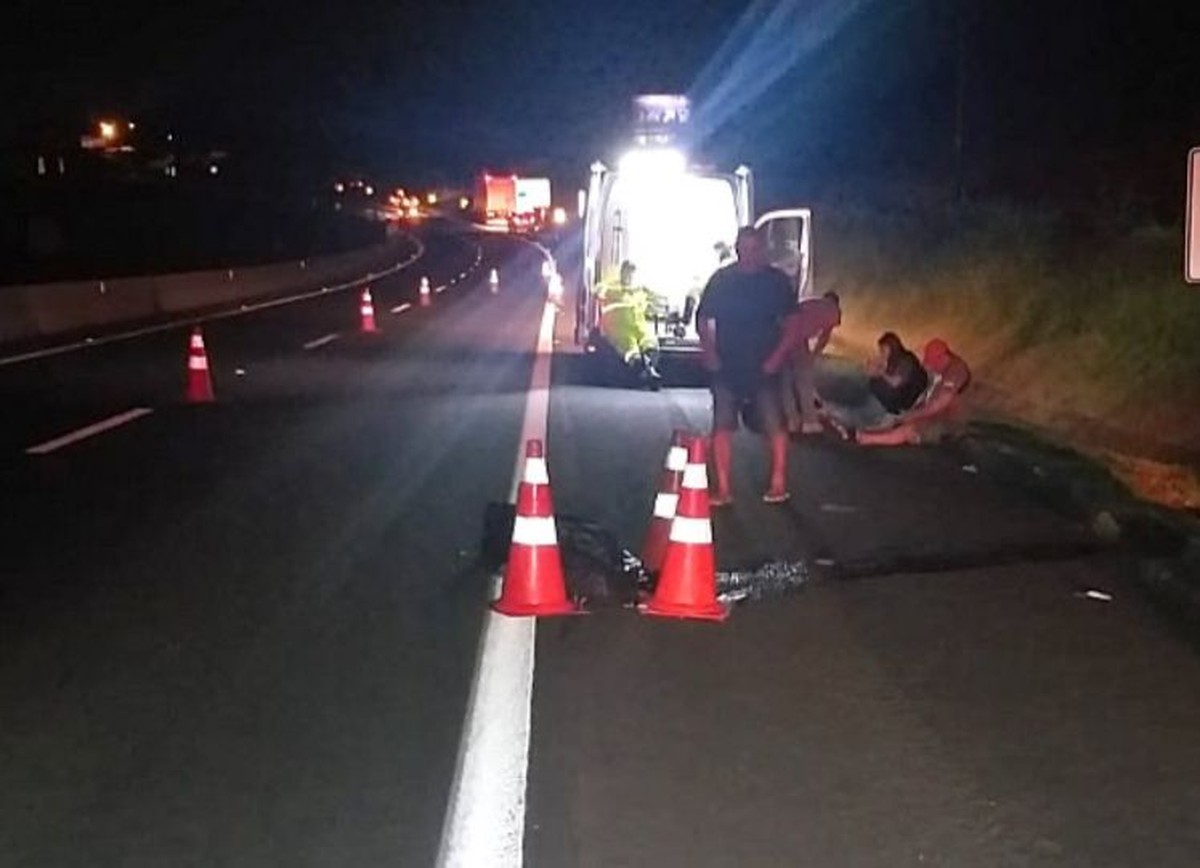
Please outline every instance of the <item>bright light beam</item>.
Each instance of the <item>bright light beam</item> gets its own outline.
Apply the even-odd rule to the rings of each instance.
[[[870,0],[819,0],[815,3],[798,0],[756,0],[741,17],[724,43],[698,76],[692,88],[692,125],[698,141],[705,140],[766,93],[768,89],[797,65],[833,38],[849,20],[870,4]]]

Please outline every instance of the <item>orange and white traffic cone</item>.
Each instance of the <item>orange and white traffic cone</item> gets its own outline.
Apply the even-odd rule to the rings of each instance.
[[[683,430],[676,430],[673,435],[672,442],[666,457],[649,527],[643,544],[642,563],[647,572],[656,573],[661,569],[667,548],[671,527],[677,509],[682,476],[687,464],[688,455],[686,443],[688,435]]]
[[[492,294],[497,294],[499,290],[499,278],[498,271],[495,267],[490,270],[488,281],[489,289]]]
[[[652,598],[640,607],[643,614],[666,617],[722,621],[729,615],[727,610],[716,598],[716,579],[706,467],[706,441],[700,437],[693,437],[688,448],[688,462],[684,472],[677,512],[673,520],[662,570]]]
[[[550,486],[542,441],[528,440],[526,446],[526,456],[522,480],[519,487],[511,546],[505,571],[501,596],[491,605],[495,611],[512,616],[540,616],[573,614],[579,610],[568,598],[557,539]]]
[[[207,403],[215,401],[215,397],[210,374],[208,360],[201,327],[196,325],[191,334],[189,346],[185,400],[189,403]]]
[[[377,329],[372,295],[369,286],[362,291],[360,299],[360,309],[361,327],[360,329],[362,333],[376,333]]]
[[[556,305],[561,305],[564,295],[564,285],[561,275],[556,271],[550,275],[547,285],[547,289],[549,300]]]
[[[419,298],[421,307],[428,307],[431,303],[431,287],[428,277],[422,277],[419,286]]]

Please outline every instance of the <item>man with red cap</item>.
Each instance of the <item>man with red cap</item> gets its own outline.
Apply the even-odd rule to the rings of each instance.
[[[947,435],[961,428],[964,422],[961,396],[971,382],[971,372],[965,361],[951,350],[946,341],[936,337],[926,345],[923,355],[923,365],[932,376],[932,382],[925,394],[912,409],[901,415],[896,425],[885,430],[873,431],[858,431],[856,441],[864,445],[899,445],[937,442]]]

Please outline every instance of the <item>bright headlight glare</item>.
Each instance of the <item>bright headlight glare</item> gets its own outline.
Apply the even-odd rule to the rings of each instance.
[[[680,150],[668,148],[644,149],[633,150],[625,154],[619,162],[619,171],[626,175],[649,176],[678,175],[686,171],[686,158]]]

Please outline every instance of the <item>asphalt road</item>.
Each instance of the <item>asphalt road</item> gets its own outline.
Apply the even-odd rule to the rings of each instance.
[[[373,287],[382,336],[359,336],[356,293],[209,324],[205,332],[219,402],[197,407],[181,404],[186,329],[0,370],[6,413],[2,458],[0,632],[0,863],[6,866],[321,865],[430,864],[436,849],[474,657],[486,577],[473,569],[483,503],[507,497],[529,370],[529,352],[544,292],[535,276],[541,256],[501,241],[431,237],[417,266]],[[155,408],[153,414],[46,456],[27,456],[24,447],[137,405]],[[435,288],[468,269],[468,279],[435,296],[433,308],[387,312],[415,298],[419,275],[428,274]],[[505,276],[501,296],[490,297],[480,281],[493,265]],[[333,332],[342,336],[312,351],[302,345]]]
[[[981,475],[950,448],[870,451],[816,438],[792,451],[792,501],[782,509],[758,502],[766,480],[764,449],[744,434],[735,447],[735,506],[714,516],[718,568],[743,569],[771,559],[800,559],[814,568],[814,584],[795,596],[743,605],[722,625],[643,618],[621,611],[543,623],[539,628],[525,864],[540,866],[1192,865],[1200,858],[1200,835],[1193,821],[1200,806],[1200,662],[1191,646],[1146,607],[1119,557],[1095,553],[1088,530]],[[587,385],[577,358],[561,361],[551,407],[551,474],[558,509],[595,519],[637,550],[672,427],[704,430],[709,402],[698,389],[626,394]]]
[[[358,335],[354,292],[210,323],[205,330],[219,403],[198,408],[181,403],[186,329],[0,369],[5,422],[0,437],[0,866],[366,866],[434,863],[473,680],[489,576],[476,557],[485,504],[508,497],[544,297],[539,252],[509,239],[428,233],[419,263],[374,287],[381,336]],[[780,509],[756,501],[766,474],[756,442],[738,441],[736,505],[716,519],[717,558],[728,568],[772,558],[804,559],[818,578],[791,597],[740,606],[722,626],[647,619],[621,609],[537,624],[523,862],[538,866],[1194,865],[1200,855],[1200,660],[1144,605],[1113,555],[1089,554],[1087,530],[969,468],[949,449],[866,452],[819,440],[794,447],[792,503]],[[588,385],[579,357],[555,356],[547,439],[557,509],[597,520],[633,549],[639,545],[671,428],[705,428],[707,395],[691,387],[644,393]],[[42,456],[24,450],[101,419],[141,406],[154,412]],[[440,287],[429,310],[411,306],[421,274]],[[501,293],[491,297],[483,279],[491,266],[501,270]],[[570,319],[557,323],[564,351]]]

